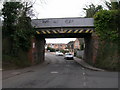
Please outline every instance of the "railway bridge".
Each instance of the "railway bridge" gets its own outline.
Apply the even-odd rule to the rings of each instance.
[[[95,48],[96,48],[98,44],[97,37],[94,33],[95,31],[94,23],[94,19],[92,18],[50,18],[46,19],[33,19],[31,23],[34,28],[34,29],[36,33],[36,38],[33,40],[32,47],[30,55],[32,60],[32,62],[39,63],[44,61],[45,53],[45,38],[84,38],[85,42],[84,61],[85,59],[86,61],[94,64],[95,63],[96,55],[97,52]]]

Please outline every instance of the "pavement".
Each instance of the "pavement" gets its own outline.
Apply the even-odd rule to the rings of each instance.
[[[83,60],[79,58],[76,57],[73,59],[83,67],[91,70],[98,71],[105,71],[105,70],[94,67],[90,65]]]

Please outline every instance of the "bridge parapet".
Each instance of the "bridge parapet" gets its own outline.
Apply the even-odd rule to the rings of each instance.
[[[31,23],[33,27],[38,28],[50,28],[63,27],[63,28],[66,27],[94,27],[94,19],[92,18],[53,18],[49,19],[33,19]]]

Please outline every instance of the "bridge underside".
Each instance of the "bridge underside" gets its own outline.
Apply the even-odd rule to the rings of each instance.
[[[93,31],[94,33],[94,28],[54,28],[50,29],[36,29],[36,32],[39,37],[48,38],[82,38],[90,36]]]
[[[36,35],[37,37],[44,38],[81,38],[90,37],[91,35],[91,33],[86,33],[88,34],[83,33],[79,34],[81,33],[71,34],[62,33],[58,34],[51,34],[47,35],[49,34],[43,35]]]

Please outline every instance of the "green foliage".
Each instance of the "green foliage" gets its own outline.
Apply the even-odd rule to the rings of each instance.
[[[53,49],[55,48],[47,47],[47,50],[50,50],[50,52],[55,52],[57,50]]]
[[[111,10],[102,10],[96,13],[94,17],[95,23],[94,21],[96,32],[96,33],[100,38],[99,44],[100,43],[97,56],[96,62],[95,66],[97,67],[106,69],[111,70],[116,70],[116,71],[120,70],[120,61],[119,63],[120,56],[119,58],[120,50],[120,46],[119,48],[120,42],[119,43],[120,39],[120,34],[119,36],[120,32],[120,10],[116,8],[113,7],[113,5],[111,5]]]
[[[63,54],[70,52],[67,50],[62,50],[64,49],[60,50],[60,52],[65,53]]]
[[[21,67],[21,68],[24,68],[24,67],[30,66],[30,63],[29,60],[25,60],[26,58],[24,58],[23,56],[21,58],[20,57],[14,57],[9,55],[4,55],[2,57],[4,61],[2,62],[2,67],[3,69],[13,69],[13,68],[18,68]],[[25,56],[25,55],[24,55]],[[21,59],[22,58],[22,59]]]
[[[95,20],[95,24],[94,22],[95,26],[96,32],[98,35],[99,37],[100,35],[101,40],[112,41],[113,42],[117,42],[118,38],[118,30],[116,24],[117,26],[116,20],[116,16],[118,13],[118,11],[113,10],[115,11],[111,10],[107,11],[108,10],[103,10],[99,11],[99,12],[95,14],[94,18]]]
[[[33,30],[31,24],[31,19],[29,17],[28,18],[26,14],[30,9],[32,7],[23,6],[25,5],[19,2],[5,2],[3,6],[4,6],[2,10],[2,15],[4,16],[3,19],[4,17],[3,28],[3,36],[6,37],[10,37],[11,39],[12,45],[11,54],[15,55],[16,56],[18,52],[19,48],[20,48],[25,51],[28,51],[31,44],[31,40],[30,40],[33,33]]]
[[[120,7],[118,2],[111,2],[112,10],[120,9]]]
[[[3,18],[4,20],[2,29],[3,35],[3,37],[9,36],[14,33],[16,27],[15,26],[17,22],[18,17],[20,13],[21,12],[19,12],[22,7],[22,3],[21,5],[20,2],[5,2],[3,6],[2,13],[2,14],[4,17]]]
[[[117,2],[109,2],[105,1],[105,4],[109,10],[116,10],[120,8],[119,3]]]
[[[30,64],[28,60],[28,56],[27,56],[29,48],[30,48],[31,44],[31,37],[32,37],[34,33],[33,34],[33,29],[31,25],[31,19],[32,18],[28,17],[27,12],[30,10],[31,6],[29,7],[25,4],[18,2],[5,2],[3,6],[2,13],[4,19],[2,31],[3,33],[3,39],[6,40],[6,38],[9,38],[10,42],[9,45],[10,43],[9,47],[11,49],[7,51],[8,52],[7,55],[13,58],[14,59],[14,58],[17,60],[14,60],[15,66],[16,65],[21,67],[26,66]],[[6,59],[5,57],[3,61],[6,61],[7,57]],[[6,54],[7,53],[3,53],[5,56]],[[5,50],[2,51],[5,51],[6,52]]]
[[[89,18],[93,17],[96,13],[97,12],[103,9],[104,8],[100,5],[97,6],[97,7],[93,4],[90,5],[85,8],[82,9],[86,10],[86,17]]]
[[[80,50],[84,50],[84,44],[81,44],[80,46]]]
[[[103,68],[109,70],[116,70],[116,71],[120,70],[120,66],[119,68],[120,64],[119,61],[118,46],[117,44],[109,42],[100,42],[98,53],[97,58],[95,65],[96,67]]]

